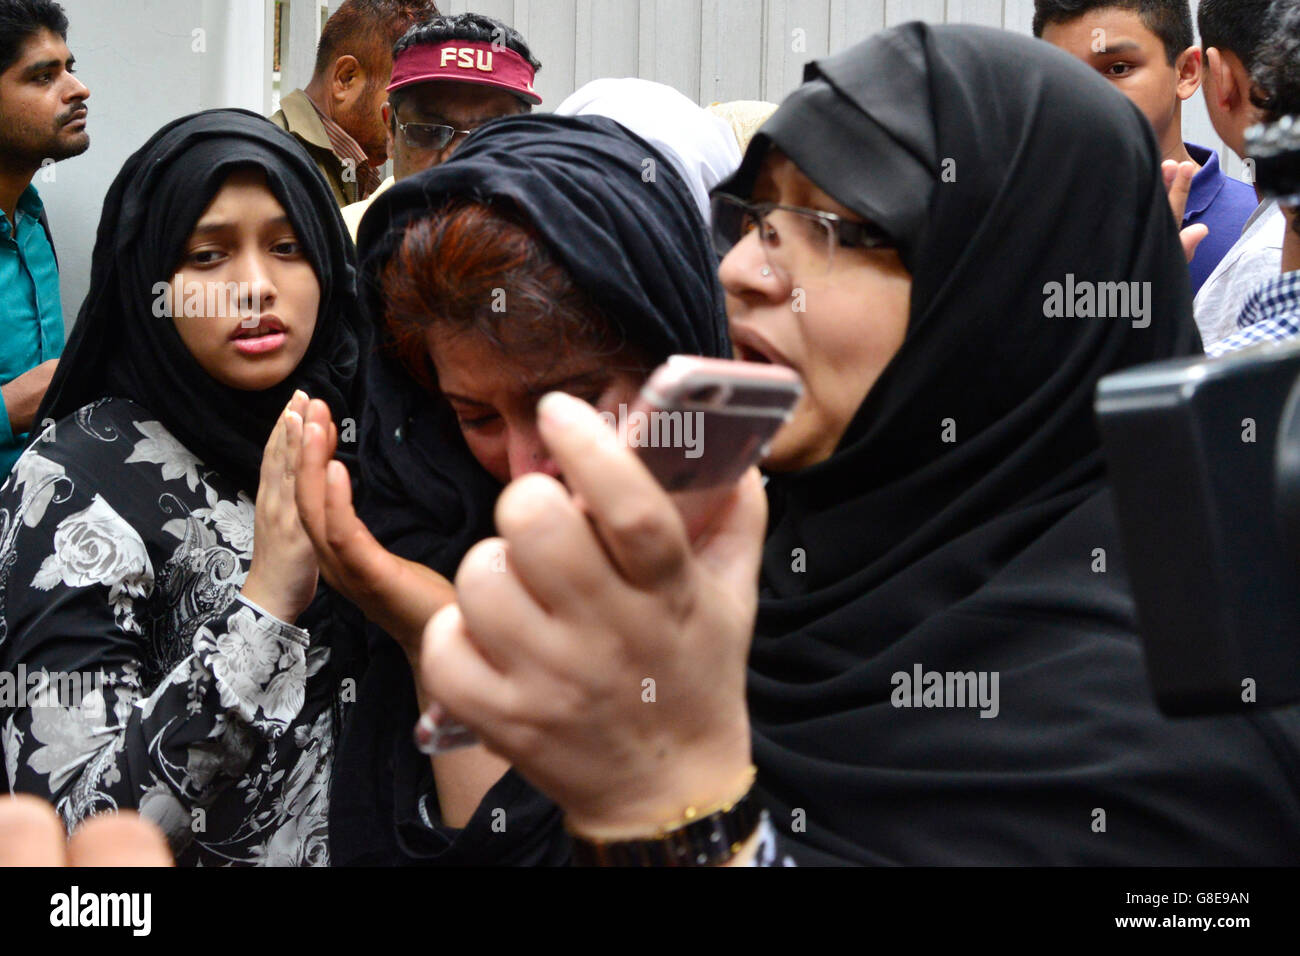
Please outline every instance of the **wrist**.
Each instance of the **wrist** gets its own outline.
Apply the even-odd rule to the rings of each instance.
[[[715,806],[688,807],[680,820],[643,835],[596,839],[569,828],[573,841],[574,862],[581,866],[707,866],[748,865],[755,855],[759,843],[758,836],[767,813],[761,809],[754,788],[756,769],[751,766],[747,774],[747,784],[740,796]]]
[[[15,381],[0,387],[0,396],[3,400],[5,414],[13,435],[17,436],[30,430],[29,416],[33,413],[28,411],[27,404],[28,395],[23,389],[20,383]]]
[[[240,592],[245,599],[275,618],[290,624],[295,622],[298,612],[288,607],[269,589],[263,586],[262,582],[250,571]]]
[[[743,737],[743,745],[720,752],[715,750],[647,772],[628,790],[636,796],[611,794],[589,807],[566,807],[566,825],[575,836],[596,841],[626,840],[652,837],[687,823],[701,815],[736,802],[751,788],[754,776],[747,722]]]

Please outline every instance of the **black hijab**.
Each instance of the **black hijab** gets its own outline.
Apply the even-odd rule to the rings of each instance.
[[[127,397],[155,414],[188,449],[255,497],[263,449],[277,418],[296,388],[329,403],[336,423],[355,415],[360,405],[360,361],[367,350],[368,334],[358,321],[354,254],[336,204],[313,161],[295,140],[262,117],[247,111],[226,109],[203,112],[168,123],[128,160],[107,193],[92,260],[90,289],[37,419],[61,419],[99,397]],[[250,165],[265,171],[270,188],[287,213],[320,284],[321,298],[312,340],[298,368],[279,386],[259,392],[240,391],[219,383],[203,371],[184,344],[170,319],[154,317],[154,284],[169,281],[180,262],[183,245],[201,215],[234,169]],[[341,457],[351,460],[350,450],[342,446]]]
[[[625,342],[658,361],[674,353],[729,356],[722,291],[716,277],[717,260],[685,179],[652,145],[606,118],[529,115],[498,120],[473,133],[449,162],[401,181],[377,198],[359,226],[364,306],[382,344],[369,371],[361,432],[359,515],[387,548],[451,577],[468,548],[493,532],[492,510],[501,488],[467,451],[448,404],[431,398],[387,351],[380,275],[411,223],[458,197],[507,206],[522,214],[597,309],[619,330]],[[337,862],[395,863],[421,859],[451,862],[444,843],[415,822],[414,794],[427,786],[428,761],[414,750],[410,733],[417,715],[410,669],[391,637],[379,633],[371,643],[371,661],[358,694],[357,711],[339,753],[339,777],[350,781],[346,791],[336,789],[331,806],[332,855]],[[496,835],[496,859],[520,861],[529,848],[511,847]],[[539,795],[530,808],[539,826],[559,819]],[[511,773],[502,788],[518,794],[524,784]],[[528,837],[529,826],[511,822],[511,830]]]
[[[1097,380],[1117,368],[1199,351],[1187,270],[1161,180],[1157,142],[1139,111],[1090,69],[1046,44],[1004,31],[911,23],[808,66],[804,82],[756,136],[738,173],[718,190],[749,196],[762,156],[778,147],[821,189],[894,235],[913,280],[906,340],[864,400],[832,458],[800,472],[774,476],[749,692],[760,786],[795,855],[814,861],[934,863],[1077,863],[1270,862],[1298,853],[1295,742],[1273,751],[1281,735],[1270,717],[1168,722],[1156,712],[1147,688],[1092,408]],[[1053,318],[1045,312],[1047,285],[1073,282],[1149,282],[1149,327],[1125,318]],[[920,665],[923,671],[999,674],[1000,710],[988,719],[976,708],[897,707],[891,698]]]

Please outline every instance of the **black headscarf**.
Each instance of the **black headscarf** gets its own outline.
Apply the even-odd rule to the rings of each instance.
[[[384,306],[379,277],[411,223],[458,197],[511,207],[533,226],[578,287],[629,344],[656,361],[675,353],[729,356],[722,291],[716,276],[717,260],[689,188],[672,163],[642,139],[608,118],[531,115],[498,120],[473,133],[449,162],[399,182],[375,200],[359,229],[365,307],[382,344],[370,370],[361,433],[359,513],[376,537],[396,554],[426,564],[450,578],[470,546],[493,533],[492,510],[501,488],[468,452],[447,403],[433,399],[388,352],[383,332]],[[350,781],[345,793],[337,788],[331,803],[332,855],[337,862],[401,862],[421,858],[450,862],[443,845],[414,822],[415,806],[410,799],[429,763],[412,748],[411,731],[416,715],[411,670],[392,639],[380,634],[371,644],[371,662],[358,693],[357,711],[339,754],[339,777]],[[496,839],[503,860],[523,860],[531,850]],[[512,778],[504,787],[521,787],[523,782]],[[537,818],[559,819],[540,810]]]
[[[153,412],[188,449],[255,497],[263,450],[276,420],[296,388],[328,402],[337,423],[355,415],[359,408],[360,364],[370,341],[357,313],[355,256],[337,206],[315,164],[294,138],[253,112],[225,109],[199,113],[167,124],[127,161],[106,195],[92,260],[90,289],[37,419],[61,419],[99,397],[127,397]],[[204,372],[182,341],[171,319],[154,317],[155,283],[170,281],[194,225],[233,170],[252,165],[265,172],[271,190],[285,210],[319,281],[321,296],[314,336],[298,368],[280,385],[257,393],[222,385]],[[341,456],[350,461],[350,449],[341,445]]]
[[[1137,109],[1088,68],[1049,45],[1003,31],[910,23],[808,66],[804,84],[758,132],[738,173],[718,190],[748,196],[763,155],[776,146],[825,192],[894,235],[913,280],[907,334],[827,461],[769,481],[771,515],[748,686],[760,787],[794,853],[810,860],[925,863],[1071,862],[1146,863],[1279,862],[1298,853],[1295,742],[1275,752],[1272,717],[1168,722],[1156,712],[1148,689],[1093,416],[1096,382],[1116,368],[1199,351],[1185,262],[1162,184],[1154,134]],[[1048,285],[1073,282],[1149,282],[1149,327],[1136,328],[1130,318],[1051,318],[1045,309]],[[924,671],[999,674],[998,716],[981,718],[978,708],[904,708],[890,698],[919,664]]]

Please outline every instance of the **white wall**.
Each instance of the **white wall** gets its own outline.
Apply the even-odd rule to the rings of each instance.
[[[1033,0],[443,0],[440,6],[447,14],[474,10],[503,20],[521,30],[543,65],[536,85],[549,110],[586,81],[603,76],[639,76],[670,84],[702,104],[731,99],[780,100],[800,82],[804,62],[845,47],[885,27],[913,19],[977,23],[1030,33]],[[270,0],[62,0],[71,21],[69,43],[89,89],[91,148],[86,155],[54,166],[55,182],[36,181],[48,207],[59,251],[66,321],[73,322],[88,285],[90,254],[104,194],[126,157],[167,121],[203,108],[239,106],[267,114],[271,106]],[[314,57],[321,6],[335,10],[341,0],[290,0],[287,54],[281,88],[286,92],[307,82]],[[1184,108],[1184,138],[1217,149],[1231,174],[1240,175],[1240,164],[1214,135],[1199,92]]]
[[[68,43],[76,59],[79,76],[90,90],[88,130],[92,140],[89,152],[51,167],[52,183],[39,173],[35,182],[46,204],[59,255],[65,322],[70,328],[88,288],[91,253],[104,195],[126,159],[166,122],[198,110],[220,106],[237,106],[263,112],[269,90],[265,50],[265,18],[262,0],[61,0],[70,20]]]

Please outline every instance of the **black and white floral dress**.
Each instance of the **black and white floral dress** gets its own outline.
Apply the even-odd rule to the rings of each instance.
[[[0,736],[9,788],[50,799],[70,829],[89,814],[132,807],[163,829],[182,865],[328,865],[327,823],[333,745],[355,687],[346,650],[359,623],[332,592],[323,587],[295,627],[268,614],[239,594],[251,561],[255,508],[248,496],[193,455],[149,411],[123,398],[101,399],[46,429],[22,456],[0,490],[0,669],[9,679],[0,686]]]

